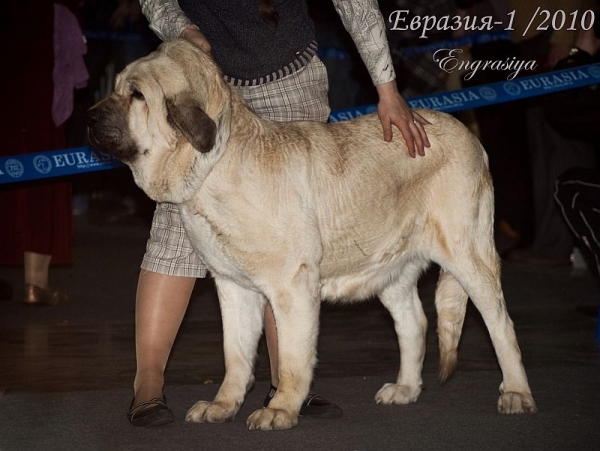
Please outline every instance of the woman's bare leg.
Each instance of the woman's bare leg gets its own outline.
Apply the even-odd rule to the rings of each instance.
[[[270,362],[271,376],[271,383],[274,387],[278,387],[279,380],[278,375],[278,351],[277,328],[273,312],[269,303],[267,303],[264,315],[264,321],[265,335]]]
[[[24,252],[24,281],[26,285],[30,284],[40,288],[48,289],[48,279],[49,267],[51,259],[51,255],[35,253],[33,252]]]
[[[136,348],[137,370],[134,382],[135,405],[153,398],[163,396],[164,371],[175,339],[188,305],[196,279],[192,277],[171,276],[144,270],[142,269],[139,276],[136,299]]]

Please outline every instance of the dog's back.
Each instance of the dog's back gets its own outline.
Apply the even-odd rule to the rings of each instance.
[[[421,109],[421,114],[433,124],[425,126],[431,144],[424,157],[410,158],[398,129],[391,143],[383,141],[380,120],[373,115],[342,123],[318,125],[297,123],[291,127],[309,128],[312,136],[308,153],[310,171],[307,176],[323,248],[323,255],[320,266],[323,297],[333,300],[363,299],[374,295],[392,279],[400,274],[407,263],[413,260],[438,261],[452,253],[455,243],[464,239],[474,225],[482,222],[479,234],[491,234],[493,196],[485,151],[477,139],[460,122],[447,114]]]

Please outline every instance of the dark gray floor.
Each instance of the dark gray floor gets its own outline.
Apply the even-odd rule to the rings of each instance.
[[[174,424],[155,430],[141,430],[131,427],[124,416],[132,395],[130,388],[134,372],[134,297],[137,273],[148,230],[140,221],[127,225],[95,226],[80,218],[76,221],[75,265],[52,270],[52,283],[69,292],[71,304],[54,308],[39,308],[23,305],[16,300],[0,303],[0,446],[0,450],[136,450],[140,449],[275,450],[330,450],[600,450],[600,356],[595,338],[596,320],[591,314],[600,297],[593,280],[585,273],[576,274],[569,268],[544,268],[504,264],[503,281],[508,307],[515,325],[539,414],[528,416],[505,416],[495,413],[501,375],[491,345],[477,311],[469,308],[459,352],[459,366],[454,377],[441,387],[436,379],[438,358],[433,301],[436,273],[431,271],[422,278],[420,292],[430,324],[424,374],[425,389],[417,404],[406,406],[378,406],[372,399],[382,384],[394,380],[398,365],[398,352],[390,317],[377,300],[346,307],[324,306],[314,389],[337,402],[345,410],[342,420],[302,420],[292,431],[247,431],[244,419],[260,405],[268,387],[268,363],[263,342],[256,370],[258,381],[234,422],[222,425],[196,425],[183,422],[186,410],[197,400],[213,397],[223,374],[220,318],[211,281],[199,281],[168,368],[166,394],[178,420]],[[19,269],[2,267],[0,277],[10,280],[19,295],[23,277]]]

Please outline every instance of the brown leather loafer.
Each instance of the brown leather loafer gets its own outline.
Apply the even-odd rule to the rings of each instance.
[[[135,398],[132,401],[127,417],[132,425],[139,427],[158,427],[170,423],[174,421],[174,415],[170,408],[167,406],[165,397],[161,398],[154,398],[134,406]]]
[[[26,304],[35,305],[45,305],[54,306],[66,303],[68,299],[67,295],[59,290],[54,288],[43,288],[30,284],[26,284],[25,287],[24,298],[23,302]]]

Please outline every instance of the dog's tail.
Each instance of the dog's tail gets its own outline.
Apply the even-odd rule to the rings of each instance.
[[[439,378],[442,383],[446,381],[453,373],[457,364],[457,350],[462,331],[468,298],[468,295],[453,275],[442,269],[441,271],[436,290],[435,301],[438,319],[437,328],[440,352]]]

